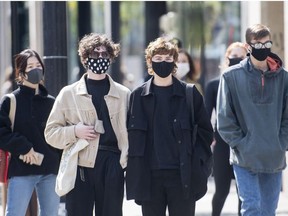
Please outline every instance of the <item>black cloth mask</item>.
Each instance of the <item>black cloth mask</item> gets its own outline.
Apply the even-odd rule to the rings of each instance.
[[[97,74],[101,74],[105,73],[108,69],[110,65],[110,61],[109,59],[101,58],[93,59],[95,58],[88,58],[87,62],[86,63],[87,67],[94,73]]]
[[[256,59],[259,61],[263,61],[268,57],[271,52],[271,49],[270,48],[256,49],[253,47],[252,46],[252,51],[251,55]]]
[[[239,63],[244,59],[241,58],[228,58],[229,60],[229,66],[235,65]]]
[[[168,62],[164,61],[160,62],[156,62],[152,61],[152,68],[155,73],[162,78],[166,78],[167,77],[171,74],[173,69],[174,69],[175,65],[175,63],[173,62]]]
[[[36,84],[40,83],[40,82],[43,78],[43,70],[38,68],[37,68],[30,70],[27,74],[26,72],[27,77],[27,81],[28,81],[33,84]]]

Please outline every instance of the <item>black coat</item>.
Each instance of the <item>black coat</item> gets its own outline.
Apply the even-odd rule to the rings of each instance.
[[[195,121],[198,126],[196,142],[193,146],[192,142],[193,130],[191,119],[191,111],[186,101],[186,84],[173,77],[173,92],[170,109],[173,111],[169,121],[173,122],[173,129],[180,151],[180,162],[179,166],[185,199],[194,196],[196,200],[203,196],[207,190],[207,177],[201,168],[202,162],[206,161],[211,154],[210,146],[213,139],[213,130],[204,105],[203,99],[196,87],[193,88],[194,110]],[[151,88],[153,77],[135,90],[131,93],[128,115],[128,134],[129,142],[128,163],[126,171],[126,177],[127,199],[134,199],[138,204],[142,201],[150,199],[151,178],[150,173],[149,159],[152,153],[148,150],[153,142],[153,113],[155,102],[155,98]],[[198,149],[196,154],[193,153]]]
[[[11,122],[9,118],[10,102],[10,98],[4,96],[0,106],[0,148],[11,153],[11,156],[8,173],[9,178],[15,176],[40,175],[57,174],[60,160],[61,152],[47,144],[44,137],[44,131],[47,119],[53,106],[55,100],[48,92],[44,86],[40,85],[39,88],[40,93],[35,95],[35,90],[26,86],[20,85],[13,93],[16,99],[16,112],[15,114],[14,129],[12,133],[11,128]],[[34,151],[44,154],[43,162],[41,166],[27,164],[19,159],[19,155],[23,155],[28,153],[33,146]]]

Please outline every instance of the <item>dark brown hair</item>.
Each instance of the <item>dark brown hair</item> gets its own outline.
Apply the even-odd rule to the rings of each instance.
[[[120,51],[120,44],[115,43],[105,35],[103,34],[91,33],[86,35],[79,41],[78,48],[78,54],[80,58],[82,64],[86,69],[86,61],[89,56],[94,50],[96,47],[105,46],[110,57],[112,61],[119,55]]]
[[[260,39],[261,39],[267,36],[269,36],[271,38],[270,30],[267,26],[260,24],[255,24],[247,28],[245,38],[246,36],[246,43],[250,44],[253,39],[257,40]]]
[[[23,78],[24,76],[25,78],[25,71],[27,66],[27,62],[30,57],[36,57],[39,62],[40,63],[42,67],[43,73],[43,75],[45,71],[44,68],[44,64],[42,60],[37,52],[31,49],[26,49],[20,52],[20,53],[15,55],[15,77],[17,82],[22,82]]]
[[[182,49],[181,50],[180,48],[179,53],[182,53],[187,57],[190,69],[186,76],[184,77],[187,77],[191,79],[192,80],[194,80],[194,76],[196,72],[194,63],[191,56],[186,50]]]

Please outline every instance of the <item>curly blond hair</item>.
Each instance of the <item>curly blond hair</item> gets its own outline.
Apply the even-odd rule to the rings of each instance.
[[[86,69],[86,61],[89,56],[94,50],[97,47],[101,46],[105,46],[109,55],[109,56],[112,61],[119,55],[120,51],[120,44],[115,43],[109,38],[106,35],[102,34],[95,33],[91,33],[86,35],[79,41],[78,48],[78,54],[80,58],[82,64]]]

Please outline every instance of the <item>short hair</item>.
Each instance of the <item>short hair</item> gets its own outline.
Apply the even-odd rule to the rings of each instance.
[[[246,43],[250,44],[249,43],[254,39],[257,40],[265,37],[268,36],[271,38],[271,36],[270,29],[266,26],[262,24],[255,24],[247,28],[245,38],[246,36]]]
[[[30,57],[36,57],[39,62],[42,66],[43,76],[45,71],[44,66],[44,64],[42,60],[37,52],[31,49],[26,49],[20,52],[20,53],[15,55],[15,62],[14,60],[15,66],[15,77],[17,82],[21,82],[23,77],[25,77],[25,71],[27,66],[27,62]]]
[[[158,54],[163,55],[168,55],[166,54],[173,56],[174,62],[177,62],[178,58],[178,49],[177,45],[173,43],[168,39],[163,37],[160,37],[155,40],[151,42],[150,42],[145,51],[145,56],[146,62],[148,69],[148,73],[151,74],[153,73],[150,63],[152,61],[152,57]],[[175,73],[177,69],[176,64],[172,72],[173,73]]]
[[[89,56],[94,50],[96,47],[105,46],[110,57],[112,61],[119,55],[120,51],[120,44],[115,43],[109,38],[106,35],[102,34],[95,33],[91,33],[86,35],[79,41],[78,48],[78,54],[80,58],[82,64],[86,69],[86,61]]]

